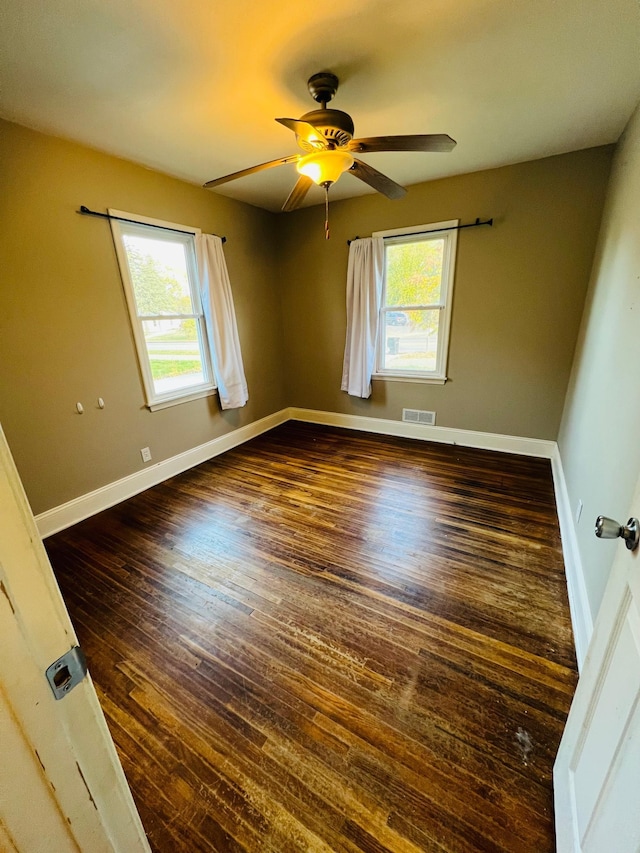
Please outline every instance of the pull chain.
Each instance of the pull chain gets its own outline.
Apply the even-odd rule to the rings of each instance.
[[[328,194],[329,190],[329,186],[328,183],[325,187],[325,239],[330,240],[329,219],[329,198]]]

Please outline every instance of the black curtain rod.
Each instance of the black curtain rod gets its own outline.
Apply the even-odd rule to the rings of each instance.
[[[111,219],[143,225],[167,231],[177,232],[175,233],[193,234],[194,232],[147,223],[136,220],[116,216],[91,210],[82,204],[80,210],[76,212],[82,215],[87,215],[94,216],[111,220]],[[220,239],[225,243],[227,238],[223,235]]]
[[[440,228],[414,232],[398,235],[396,236],[416,236],[422,234],[453,230],[459,230],[467,228],[476,227],[485,225],[489,226],[493,226],[493,217],[485,221],[481,221],[477,217],[474,223],[452,226],[445,228]],[[358,235],[351,240],[347,240],[347,245],[350,245],[355,240],[361,239]]]

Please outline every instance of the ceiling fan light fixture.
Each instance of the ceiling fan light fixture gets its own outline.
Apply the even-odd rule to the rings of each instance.
[[[298,146],[304,153],[297,153],[251,167],[209,181],[203,186],[214,188],[233,180],[254,174],[273,167],[295,163],[300,176],[283,205],[283,211],[291,211],[301,206],[312,184],[317,184],[327,190],[347,171],[355,178],[390,199],[398,199],[406,195],[406,189],[387,176],[352,155],[391,151],[414,152],[447,152],[455,148],[456,142],[446,134],[427,134],[393,135],[354,139],[354,123],[350,115],[340,110],[328,109],[327,105],[337,93],[339,81],[335,74],[324,70],[308,79],[308,88],[312,98],[322,107],[306,113],[298,119],[284,117],[276,118],[277,122],[295,133]],[[328,193],[324,204],[328,206]]]
[[[336,182],[342,174],[353,166],[354,158],[348,151],[336,149],[331,149],[313,152],[302,157],[297,164],[297,171],[302,175],[306,176],[319,186],[328,186]]]

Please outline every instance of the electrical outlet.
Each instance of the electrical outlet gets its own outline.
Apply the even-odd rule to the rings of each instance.
[[[141,455],[143,462],[150,462],[152,458],[150,449],[149,447],[145,447],[140,450]]]
[[[576,524],[578,524],[580,520],[583,508],[583,502],[582,500],[578,500],[577,507],[576,505],[575,518]]]

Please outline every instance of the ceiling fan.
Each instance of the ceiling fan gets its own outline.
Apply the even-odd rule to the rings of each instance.
[[[207,182],[204,188],[214,188],[227,182],[278,166],[295,163],[300,176],[282,207],[282,211],[290,211],[300,206],[313,183],[328,189],[345,171],[391,199],[401,198],[407,189],[353,155],[389,151],[450,152],[457,143],[447,134],[427,134],[388,136],[354,139],[354,122],[348,114],[339,110],[327,109],[327,105],[336,94],[339,82],[337,76],[329,72],[321,72],[310,77],[307,85],[312,98],[323,107],[307,113],[299,119],[279,118],[275,120],[296,133],[296,140],[303,153],[297,153],[251,167]]]

